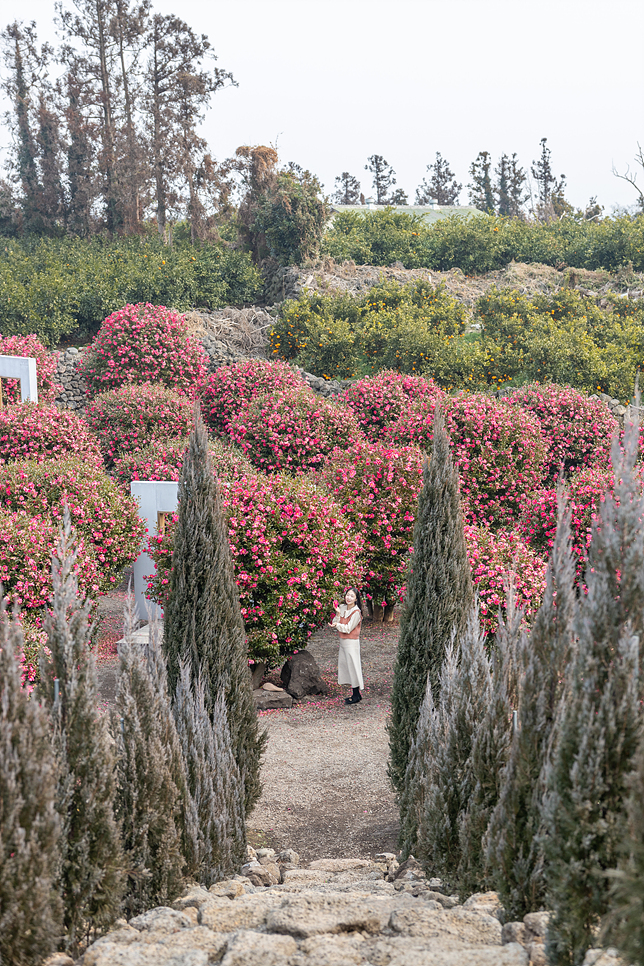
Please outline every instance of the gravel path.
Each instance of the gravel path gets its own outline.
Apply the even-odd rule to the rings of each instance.
[[[398,624],[377,625],[369,623],[363,626],[361,645],[365,691],[362,703],[347,708],[343,699],[351,690],[337,685],[338,633],[326,627],[315,633],[308,646],[330,688],[329,696],[305,699],[287,711],[271,711],[260,714],[261,723],[268,729],[269,741],[262,771],[264,793],[249,819],[249,835],[251,842],[277,848],[293,847],[305,862],[324,857],[367,857],[381,851],[395,851],[399,815],[387,776],[389,698],[398,636]]]

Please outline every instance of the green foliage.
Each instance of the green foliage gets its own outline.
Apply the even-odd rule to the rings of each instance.
[[[48,346],[55,346],[60,338],[76,329],[95,330],[106,317],[127,303],[150,303],[182,310],[197,306],[210,308],[252,302],[260,289],[260,277],[247,254],[223,245],[192,246],[186,242],[178,242],[170,249],[155,232],[144,236],[110,240],[99,237],[91,239],[32,239],[6,241],[0,252],[0,326],[3,335],[35,333]]]
[[[491,816],[486,838],[487,864],[492,885],[498,892],[509,917],[515,921],[543,907],[544,891],[542,840],[539,834],[542,828],[542,801],[544,789],[544,766],[564,684],[566,667],[570,657],[573,638],[573,624],[577,605],[574,588],[575,567],[570,544],[570,513],[565,509],[560,497],[557,531],[548,567],[543,602],[533,621],[529,636],[524,642],[522,679],[516,731],[513,736],[508,763],[503,773],[497,802]]]
[[[208,886],[239,872],[246,856],[245,812],[243,775],[234,757],[223,688],[212,704],[201,674],[195,679],[188,662],[181,660],[173,708],[179,737],[187,766],[189,790],[196,805],[199,832],[198,847],[198,881]]]
[[[55,809],[58,771],[52,747],[49,724],[45,712],[21,685],[20,657],[23,647],[22,632],[18,619],[9,620],[3,605],[0,610],[0,962],[37,966],[55,949],[62,930],[62,905],[55,889],[56,875],[60,857],[60,821]]]
[[[630,778],[630,793],[627,805],[627,831],[621,850],[621,861],[618,869],[613,871],[614,883],[611,892],[611,908],[606,924],[608,937],[612,945],[617,946],[625,961],[637,966],[644,966],[644,811],[642,807],[644,800],[644,740],[641,739],[633,773]]]
[[[433,692],[437,695],[440,685],[440,672],[445,652],[455,630],[459,630],[467,618],[473,599],[471,576],[464,535],[458,476],[453,466],[442,418],[438,414],[435,420],[432,456],[423,473],[423,488],[420,493],[414,532],[413,556],[408,581],[392,689],[392,709],[389,727],[390,745],[389,774],[396,792],[403,792],[409,756],[428,676]],[[405,828],[405,816],[401,814],[401,827]]]
[[[428,224],[420,216],[392,211],[342,212],[336,215],[324,239],[321,252],[339,261],[352,258],[357,264],[388,265],[400,260],[407,269],[423,267],[443,271],[458,267],[469,276],[504,268],[511,260],[555,266],[561,263],[577,268],[615,270],[631,261],[635,271],[644,271],[644,216],[622,216],[593,221],[568,215],[547,223],[483,214],[465,217],[453,215]]]
[[[184,885],[180,814],[187,805],[182,799],[181,790],[174,781],[167,739],[167,695],[159,691],[143,652],[131,639],[135,625],[133,599],[130,594],[125,613],[124,644],[119,645],[119,673],[117,694],[112,719],[112,730],[117,749],[117,784],[116,816],[120,827],[127,872],[127,887],[123,902],[124,912],[129,919],[159,905],[169,905],[180,893]]]
[[[244,807],[248,813],[260,796],[260,760],[266,737],[259,733],[248,668],[246,638],[228,540],[227,525],[208,447],[208,438],[199,411],[184,460],[179,485],[179,507],[175,538],[169,597],[165,610],[164,647],[171,690],[175,690],[179,677],[181,660],[187,661],[194,682],[202,675],[211,708],[215,703],[221,690],[225,695],[233,751],[244,785]]]
[[[108,926],[117,917],[123,890],[123,858],[118,827],[114,813],[116,789],[114,753],[105,718],[100,715],[95,661],[89,646],[91,629],[89,617],[91,602],[79,600],[76,575],[77,552],[67,510],[64,526],[52,568],[53,594],[50,611],[45,618],[49,651],[41,655],[40,695],[53,720],[54,743],[60,766],[57,807],[62,821],[62,861],[59,884],[64,906],[65,945],[75,952],[92,929]],[[60,691],[56,699],[54,679],[58,679]]]
[[[596,939],[598,925],[608,910],[610,882],[606,872],[617,865],[625,830],[623,811],[628,792],[628,777],[637,747],[640,715],[639,673],[639,643],[644,631],[644,498],[635,465],[638,451],[638,428],[632,425],[626,427],[624,453],[613,452],[614,489],[600,506],[593,530],[585,579],[587,592],[580,601],[575,624],[576,646],[567,687],[554,732],[553,755],[546,772],[545,827],[544,845],[547,906],[554,911],[548,927],[547,954],[552,966],[579,966]]]
[[[268,255],[282,264],[298,264],[318,254],[328,214],[328,208],[321,194],[321,187],[317,179],[308,172],[303,172],[293,169],[288,169],[277,174],[276,184],[260,198],[250,230],[253,235],[263,235]]]
[[[402,373],[426,375],[444,389],[487,389],[509,384],[521,385],[527,382],[568,384],[591,393],[602,391],[627,401],[631,398],[636,375],[644,362],[644,301],[613,296],[608,308],[599,308],[594,299],[567,287],[552,294],[524,295],[515,290],[493,288],[475,304],[474,316],[481,326],[481,333],[465,332],[467,313],[464,305],[447,293],[442,285],[434,287],[424,279],[406,286],[384,281],[360,297],[314,293],[284,303],[269,338],[272,354],[330,379],[363,376],[389,367]]]

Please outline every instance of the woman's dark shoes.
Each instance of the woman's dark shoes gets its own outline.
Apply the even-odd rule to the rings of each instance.
[[[353,693],[351,697],[345,699],[345,704],[348,705],[357,704],[362,700],[362,696],[358,688],[354,688]]]

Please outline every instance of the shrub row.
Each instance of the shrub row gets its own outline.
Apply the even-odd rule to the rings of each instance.
[[[388,266],[399,260],[407,268],[423,267],[444,271],[457,267],[467,274],[480,274],[502,268],[512,260],[556,266],[562,263],[577,268],[614,270],[628,263],[637,271],[644,271],[644,216],[605,218],[598,222],[566,217],[547,224],[481,214],[468,217],[450,216],[428,225],[418,216],[392,210],[383,212],[344,212],[337,214],[323,241],[322,252],[339,261],[351,258],[355,263]]]

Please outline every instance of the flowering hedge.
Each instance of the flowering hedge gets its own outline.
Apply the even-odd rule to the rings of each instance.
[[[16,604],[23,610],[41,608],[47,604],[51,596],[51,557],[56,548],[59,536],[58,526],[52,519],[44,516],[31,516],[24,512],[13,512],[0,506],[0,582],[5,599],[9,606]],[[80,590],[91,597],[95,597],[99,590],[99,576],[96,556],[83,538],[79,536],[77,570]]]
[[[600,465],[585,468],[572,476],[568,485],[568,503],[571,513],[572,548],[576,558],[577,579],[582,578],[585,567],[587,550],[590,544],[592,523],[607,492],[611,492],[613,485],[613,471]],[[555,489],[543,489],[534,494],[526,503],[520,522],[520,529],[526,540],[538,551],[547,556],[553,545],[557,526],[557,495]]]
[[[228,518],[230,544],[251,660],[275,664],[281,655],[304,645],[312,632],[326,618],[343,587],[362,580],[360,558],[363,540],[330,497],[307,479],[257,475],[229,481],[221,486],[223,505]],[[164,535],[151,537],[149,552],[158,568],[150,583],[148,596],[163,604],[167,595],[173,548],[175,515]]]
[[[57,361],[54,354],[50,354],[35,334],[30,335],[0,336],[0,355],[13,356],[23,356],[35,358],[36,362],[38,400],[42,404],[54,402],[61,387],[54,381],[57,374]],[[4,405],[21,402],[20,381],[16,379],[2,379],[2,393]]]
[[[100,591],[105,592],[118,582],[124,568],[133,562],[138,555],[145,532],[144,524],[140,519],[135,501],[101,470],[85,463],[77,457],[69,456],[60,460],[37,463],[33,461],[15,462],[0,468],[0,508],[12,511],[21,511],[31,516],[45,516],[57,525],[62,521],[63,503],[67,503],[75,531],[84,538],[86,547],[93,549],[98,566]]]
[[[505,527],[513,525],[519,517],[525,496],[539,487],[542,479],[546,448],[539,423],[535,416],[527,412],[518,419],[516,410],[505,402],[482,394],[459,394],[450,403],[446,412],[446,425],[450,434],[453,459],[461,479],[461,490],[467,522]]]
[[[556,481],[563,467],[564,474],[569,475],[582,467],[598,464],[609,466],[611,440],[619,425],[604,402],[595,400],[569,386],[533,384],[523,387],[512,394],[508,400],[510,404],[532,413],[539,421],[547,446],[547,476]]]
[[[430,380],[417,376],[407,375],[391,370],[384,370],[376,375],[358,380],[345,390],[339,397],[355,414],[360,426],[368,438],[377,440],[382,439],[383,431],[394,424],[408,412],[411,403],[421,399],[432,413],[435,402],[445,397],[445,393]]]
[[[409,552],[413,542],[413,531],[417,500],[422,484],[423,453],[415,447],[403,447],[395,449],[385,444],[363,442],[335,449],[320,474],[320,480],[341,506],[345,514],[364,535],[365,541],[364,557],[365,563],[364,594],[376,605],[394,604],[403,598]]]
[[[306,472],[320,467],[333,449],[345,438],[349,444],[362,436],[353,413],[345,408],[316,395],[307,388],[285,390],[280,393],[263,395],[252,400],[233,417],[229,424],[229,435],[255,466],[266,472]]]
[[[185,452],[188,442],[187,438],[155,440],[148,446],[136,452],[124,455],[115,461],[113,475],[122,483],[127,485],[134,480],[179,481]],[[218,478],[253,473],[253,466],[240,451],[220,440],[214,440],[208,444]]]
[[[208,358],[200,344],[189,333],[185,317],[174,310],[145,303],[126,305],[106,318],[83,359],[82,370],[87,382],[88,395],[92,395],[130,383],[162,383],[174,391],[193,397],[207,373]]]
[[[34,459],[40,462],[51,459],[58,459],[67,454],[75,454],[91,465],[100,467],[102,463],[99,445],[83,420],[72,412],[59,410],[54,406],[43,406],[30,403],[20,403],[0,410],[0,464],[15,460]]]
[[[230,419],[239,412],[239,407],[261,395],[280,392],[287,389],[301,389],[304,385],[303,380],[289,365],[280,361],[269,362],[262,359],[249,359],[241,362],[221,366],[208,376],[202,394],[202,407],[204,419],[212,430],[218,433],[227,433]]]
[[[111,468],[117,459],[124,454],[141,450],[157,439],[167,439],[187,436],[192,426],[193,418],[193,404],[189,399],[160,384],[150,383],[138,385],[125,385],[97,396],[87,406],[85,418],[91,430],[97,436],[107,467]]]
[[[524,608],[528,621],[534,615],[540,605],[545,587],[546,562],[540,554],[528,546],[517,532],[498,531],[494,532],[483,526],[465,525],[465,535],[473,582],[479,598],[481,625],[487,634],[493,634],[498,626],[498,611],[506,607],[506,594],[504,583],[513,574],[517,605]]]

